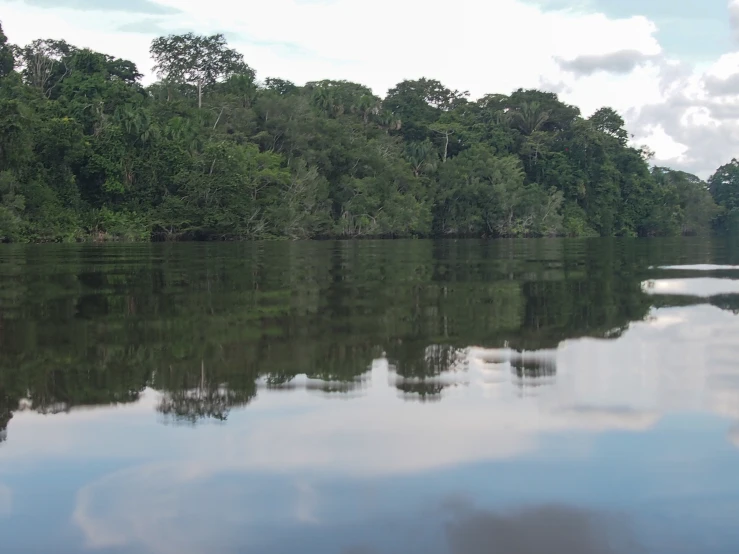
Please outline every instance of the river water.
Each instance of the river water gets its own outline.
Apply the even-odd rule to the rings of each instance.
[[[0,550],[4,553],[128,553],[515,554],[737,553],[739,543],[739,244],[707,239],[641,240],[586,240],[300,242],[191,244],[0,246]]]

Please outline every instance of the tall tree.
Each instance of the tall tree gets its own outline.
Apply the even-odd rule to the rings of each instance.
[[[722,216],[719,220],[718,225],[722,230],[734,232],[739,231],[739,160],[733,158],[730,162],[720,167],[708,180],[709,190],[715,201],[723,210]]]
[[[393,114],[402,122],[401,133],[405,140],[422,141],[432,136],[429,126],[436,122],[444,112],[450,112],[468,97],[470,93],[449,89],[438,81],[423,78],[418,80],[405,80],[389,90],[383,104],[384,109]]]
[[[39,39],[20,49],[20,60],[24,77],[27,83],[41,91],[45,96],[49,97],[55,89],[69,73],[71,69],[67,62],[68,58],[76,49],[63,40]]]
[[[546,121],[541,124],[540,128],[542,131],[553,132],[568,130],[578,119],[580,115],[580,110],[573,106],[565,104],[559,100],[556,94],[552,93],[529,89],[518,89],[509,96],[507,102],[508,109],[512,111],[521,110],[524,104],[531,106],[536,102],[538,111],[548,113]]]
[[[722,206],[729,211],[739,207],[739,160],[733,158],[730,162],[722,166],[709,178],[708,183],[709,189],[717,204]]]
[[[225,37],[221,34],[209,36],[199,36],[192,33],[181,35],[172,35],[155,39],[152,43],[150,52],[155,62],[154,69],[159,77],[170,81],[190,84],[197,88],[198,107],[202,108],[203,88],[236,74],[250,75],[253,79],[256,73],[243,62],[243,55],[228,47]]]
[[[709,192],[707,183],[696,176],[685,172],[674,170],[664,167],[654,167],[651,172],[657,184],[662,187],[662,199],[661,206],[654,212],[653,217],[661,217],[655,223],[662,232],[669,232],[671,225],[676,225],[683,235],[707,234],[714,219],[718,214],[719,209]],[[664,210],[663,206],[667,206],[669,210]]]
[[[512,111],[510,117],[511,121],[514,125],[523,135],[528,136],[540,130],[550,118],[551,112],[543,109],[539,102],[535,101],[530,102],[524,101],[520,105],[516,110]]]
[[[15,61],[11,45],[8,44],[7,38],[3,31],[1,22],[0,24],[0,78],[7,76],[14,68]]]
[[[616,111],[609,107],[604,107],[597,110],[589,119],[589,120],[597,130],[605,133],[618,140],[620,144],[625,146],[628,140],[628,134],[625,128],[625,123],[622,117]]]

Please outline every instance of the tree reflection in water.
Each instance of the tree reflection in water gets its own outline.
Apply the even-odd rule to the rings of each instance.
[[[555,350],[562,341],[580,337],[618,338],[631,322],[644,320],[653,305],[689,303],[690,299],[651,295],[641,285],[655,267],[682,258],[706,263],[721,257],[721,244],[700,239],[675,241],[556,240],[504,241],[401,241],[350,243],[209,244],[16,247],[0,251],[0,440],[4,440],[13,411],[26,408],[50,415],[79,407],[136,402],[148,387],[162,393],[158,407],[166,421],[192,424],[205,419],[226,421],[232,408],[246,406],[262,389],[304,388],[328,394],[361,394],[372,361],[385,356],[391,366],[391,384],[404,399],[440,400],[448,387],[465,384],[471,362],[484,365],[487,382],[500,381],[503,366],[522,390],[552,383],[557,373]],[[709,300],[721,308],[734,311],[738,303],[732,294]]]

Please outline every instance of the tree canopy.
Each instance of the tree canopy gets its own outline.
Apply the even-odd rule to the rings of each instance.
[[[739,171],[734,160],[707,181],[668,168],[650,168],[648,150],[631,146],[622,116],[607,106],[587,117],[549,91],[518,89],[509,94],[489,94],[475,100],[430,78],[399,82],[383,99],[361,84],[338,80],[319,80],[300,85],[272,76],[259,81],[240,53],[230,48],[224,36],[174,35],[155,39],[150,49],[159,81],[144,88],[136,64],[54,39],[40,39],[24,46],[10,45],[0,29],[0,241],[34,241],[442,236],[647,236],[732,230],[739,203]]]
[[[198,36],[191,33],[181,35],[172,35],[155,39],[152,43],[150,52],[155,62],[154,69],[160,78],[170,81],[195,85],[198,91],[198,108],[202,107],[202,96],[204,87],[211,86],[220,80],[235,74],[242,74],[254,79],[254,72],[244,63],[242,54],[228,48],[225,37],[221,34],[209,36]]]

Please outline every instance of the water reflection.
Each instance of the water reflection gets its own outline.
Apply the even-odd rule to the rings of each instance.
[[[732,443],[738,447],[739,447],[739,425],[737,425],[730,430],[729,434],[729,438]]]
[[[694,278],[690,279],[658,279],[646,281],[644,285],[645,292],[651,294],[674,295],[683,295],[704,298],[709,298],[721,295],[734,295],[739,294],[739,280],[735,280],[712,278]]]
[[[446,529],[450,554],[498,554],[547,552],[577,554],[637,554],[646,550],[633,538],[633,531],[625,519],[616,515],[556,505],[527,508],[514,513],[498,513],[463,505],[454,507],[454,515]]]
[[[377,243],[347,244],[274,245],[205,247],[76,248],[59,252],[59,258],[41,258],[39,248],[11,249],[0,265],[4,279],[0,317],[1,419],[2,439],[14,411],[28,409],[49,414],[67,412],[75,407],[136,402],[147,387],[162,392],[157,408],[167,422],[194,424],[204,419],[226,420],[233,408],[247,405],[263,390],[304,388],[330,394],[361,394],[372,361],[385,356],[391,365],[390,384],[407,400],[440,400],[448,387],[469,384],[468,365],[487,365],[487,385],[503,382],[506,370],[522,392],[554,384],[557,376],[557,352],[567,340],[585,336],[615,340],[635,322],[648,321],[653,328],[673,325],[682,313],[665,309],[708,303],[729,311],[739,308],[739,280],[730,279],[734,266],[718,264],[658,266],[647,263],[655,254],[599,242],[542,242],[461,243],[397,243],[386,249]],[[681,276],[646,278],[649,272]],[[690,325],[692,336],[702,327]]]
[[[257,382],[288,383],[299,374],[328,383],[328,390],[347,390],[384,351],[398,375],[397,389],[407,398],[438,398],[446,384],[432,382],[454,363],[455,352],[472,344],[528,350],[554,347],[567,337],[608,333],[646,315],[650,301],[640,290],[639,264],[630,262],[617,245],[559,241],[459,242],[410,242],[391,243],[338,243],[227,245],[150,245],[131,247],[48,247],[6,248],[0,256],[0,353],[3,429],[19,402],[25,399],[33,410],[59,412],[82,406],[136,402],[146,386],[167,393],[160,410],[172,421],[195,422],[205,418],[226,419],[231,409],[249,403],[257,393]],[[530,373],[519,367],[523,379]]]
[[[558,552],[735,552],[739,546],[733,515],[739,513],[739,482],[730,478],[739,458],[739,320],[731,306],[739,306],[731,248],[716,242],[568,241],[341,243],[258,245],[192,245],[62,249],[56,257],[32,248],[0,252],[0,426],[10,432],[0,448],[0,532],[9,536],[11,551],[202,552],[540,552],[543,544]],[[52,503],[41,513],[26,492],[45,488]],[[45,539],[18,530],[24,520],[49,530]]]

